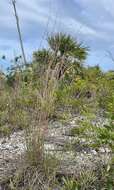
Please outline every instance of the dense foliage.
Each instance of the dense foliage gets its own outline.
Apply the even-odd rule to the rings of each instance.
[[[95,136],[95,143],[91,145],[97,148],[102,144],[106,144],[114,151],[114,78],[114,71],[109,71],[105,73],[101,70],[99,66],[89,67],[84,65],[88,52],[88,48],[74,39],[69,35],[60,33],[48,38],[48,48],[39,50],[33,53],[33,58],[32,62],[26,65],[22,65],[20,59],[15,59],[15,64],[6,75],[0,72],[0,136],[9,135],[13,131],[20,129],[27,129],[31,125],[36,125],[35,121],[41,122],[46,121],[55,117],[59,119],[64,119],[70,115],[68,114],[79,114],[88,116],[101,113],[106,117],[110,119],[110,126],[106,126],[102,129],[98,129],[89,125],[83,123],[83,129],[73,129],[72,131],[73,135],[77,134],[85,135],[87,129],[92,129],[96,135]],[[65,178],[63,189],[68,190],[81,189],[81,183],[73,180],[67,181]],[[111,190],[113,183],[113,171],[109,170],[105,179],[105,181],[110,189]]]

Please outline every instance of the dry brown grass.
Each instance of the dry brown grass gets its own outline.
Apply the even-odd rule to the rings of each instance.
[[[24,156],[24,160],[22,160],[22,166],[17,170],[13,180],[10,181],[10,189],[13,190],[21,189],[22,190],[47,190],[51,187],[52,187],[55,181],[55,176],[58,165],[58,163],[57,159],[53,155],[46,153],[44,143],[45,135],[47,135],[48,131],[48,120],[55,108],[55,102],[56,98],[55,93],[58,87],[58,83],[57,76],[59,71],[60,73],[59,62],[52,71],[51,66],[52,62],[50,62],[47,70],[45,72],[43,77],[42,75],[40,79],[40,84],[41,88],[35,90],[36,100],[34,106],[34,110],[30,113],[30,117],[28,126],[25,129],[25,133],[26,151]],[[15,94],[15,95],[19,96],[19,88],[17,88]]]

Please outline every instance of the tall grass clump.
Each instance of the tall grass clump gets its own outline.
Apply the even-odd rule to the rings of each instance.
[[[50,186],[53,186],[55,179],[55,175],[58,164],[58,162],[54,155],[49,154],[45,149],[45,142],[44,144],[45,137],[48,133],[48,129],[49,119],[54,113],[56,97],[56,93],[60,80],[58,80],[58,75],[61,69],[59,61],[52,70],[52,65],[54,60],[49,60],[48,66],[43,75],[38,78],[38,84],[33,84],[32,80],[27,84],[23,82],[23,85],[16,86],[16,102],[22,111],[24,110],[27,116],[26,126],[24,127],[25,135],[25,145],[26,149],[23,160],[22,166],[16,173],[15,177],[10,182],[10,189],[15,189],[16,188],[26,190],[30,189],[34,190],[43,189],[49,189]],[[23,77],[19,80],[23,81]],[[25,120],[24,123],[25,126]]]

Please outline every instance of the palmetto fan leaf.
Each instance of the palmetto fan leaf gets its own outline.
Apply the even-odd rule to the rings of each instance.
[[[81,44],[80,44],[69,35],[64,34],[60,33],[59,33],[55,34],[55,35],[48,38],[48,43],[50,47],[54,52],[59,53],[60,53],[61,57],[62,55],[73,56],[75,58],[80,59],[78,60],[82,60],[81,61],[86,59],[87,53],[88,48],[85,47]]]

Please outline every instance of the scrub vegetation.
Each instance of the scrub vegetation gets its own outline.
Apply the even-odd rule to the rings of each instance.
[[[90,50],[77,40],[73,39],[71,35],[60,33],[51,36],[47,39],[48,45],[47,49],[43,49],[33,52],[33,57],[31,63],[23,64],[21,57],[15,57],[13,65],[6,74],[0,72],[0,138],[8,137],[15,132],[20,130],[24,131],[24,134],[26,149],[22,157],[21,164],[14,173],[12,177],[6,181],[4,188],[11,190],[63,190],[114,190],[114,124],[114,71],[103,72],[98,65],[93,67],[88,67],[84,64]],[[100,147],[106,148],[110,151],[111,159],[104,167],[100,166],[96,166],[97,169],[93,171],[82,169],[78,174],[72,175],[59,175],[58,170],[60,170],[61,160],[55,151],[55,153],[46,152],[45,147],[45,139],[49,132],[49,125],[50,121],[61,121],[64,123],[72,119],[75,116],[85,118],[80,121],[77,119],[75,124],[70,130],[70,134],[73,138],[78,137],[75,141],[70,144],[67,142],[65,146],[65,151],[71,150],[76,152],[75,148],[79,143],[80,139],[85,139],[86,143],[81,145],[81,149],[93,149],[97,152]],[[109,123],[102,126],[97,126],[93,120],[95,120],[96,116],[106,118]]]

